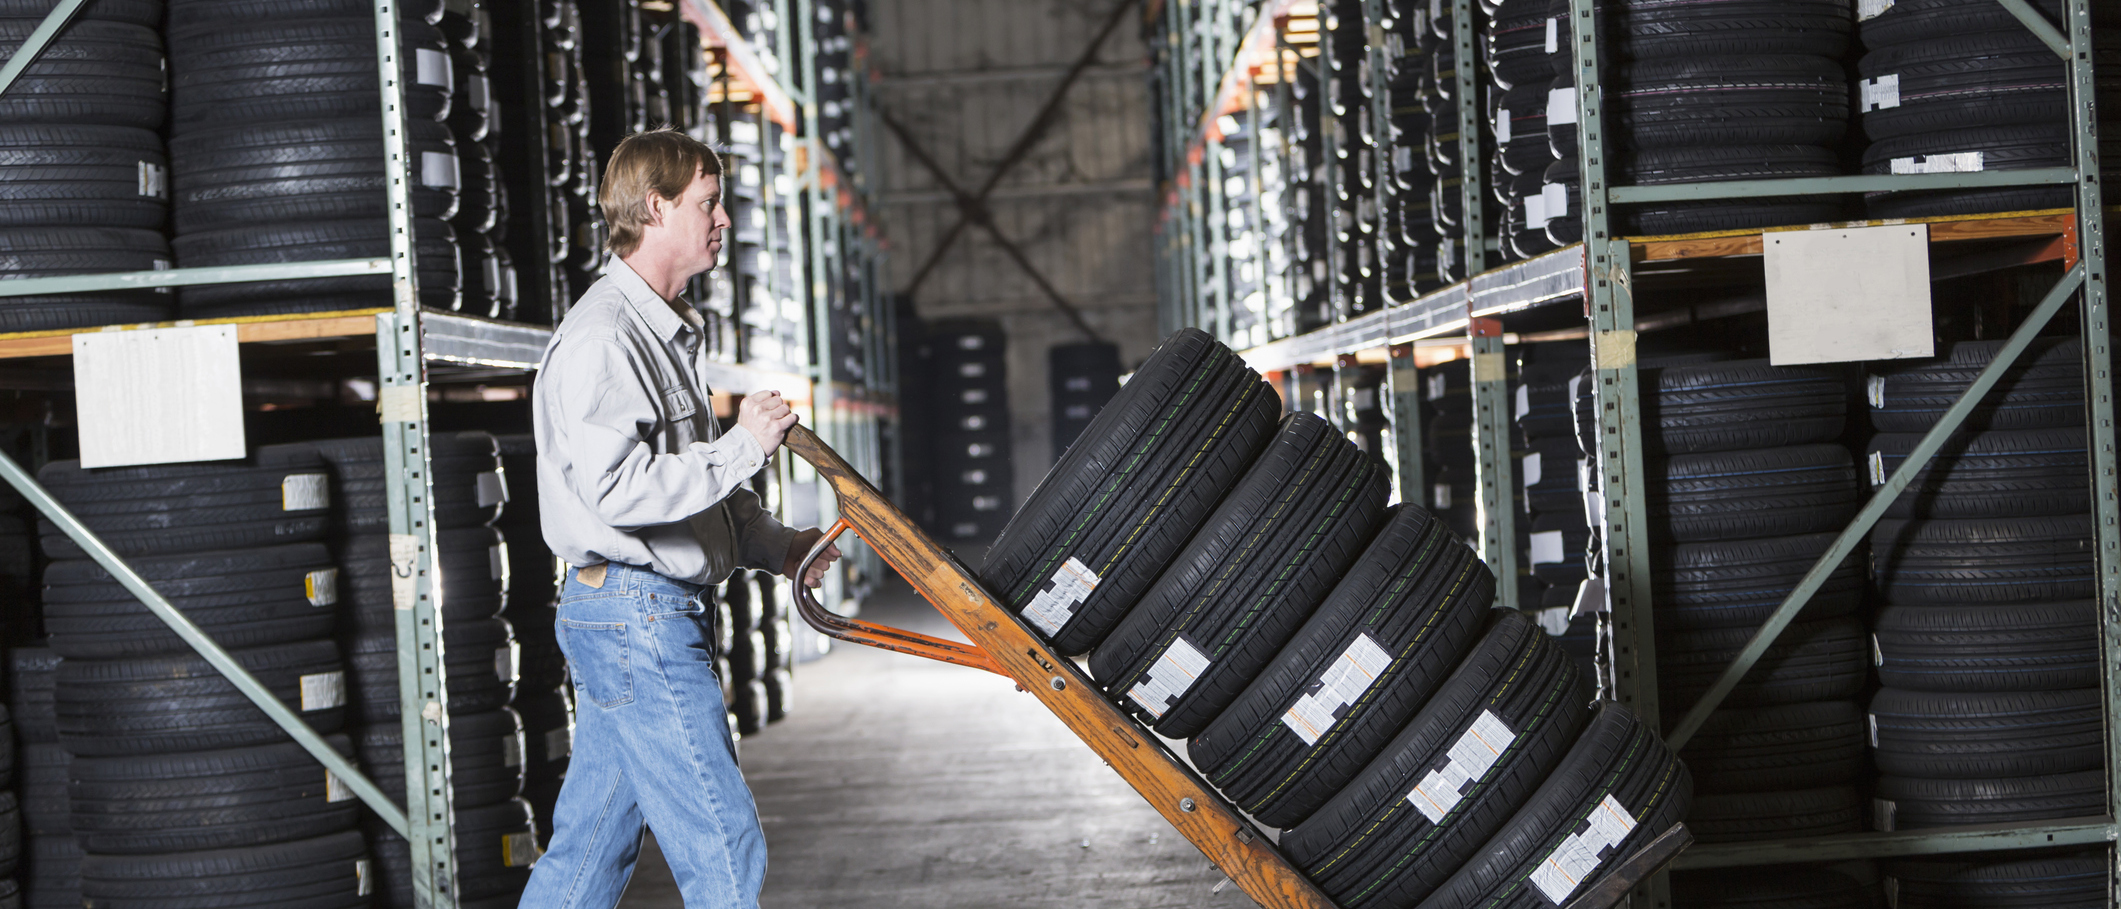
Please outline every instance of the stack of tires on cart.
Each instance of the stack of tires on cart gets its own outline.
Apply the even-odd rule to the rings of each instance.
[[[1089,653],[1090,672],[1114,699],[1163,736],[1185,739],[1193,763],[1240,808],[1284,832],[1280,843],[1297,867],[1343,906],[1563,903],[1583,883],[1686,815],[1692,788],[1686,769],[1625,707],[1594,700],[1590,679],[1529,618],[1492,610],[1494,579],[1457,536],[1419,505],[1388,506],[1386,469],[1315,416],[1299,413],[1276,420],[1277,397],[1235,354],[1194,329],[1167,338],[1041,485],[991,549],[983,576],[993,590],[1063,654]]]

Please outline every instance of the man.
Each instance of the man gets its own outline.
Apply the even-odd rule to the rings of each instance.
[[[703,318],[679,295],[689,279],[713,267],[730,221],[722,205],[721,162],[709,147],[673,130],[630,136],[614,150],[599,191],[615,259],[555,331],[541,366],[533,398],[543,533],[552,551],[568,564],[558,607],[558,634],[577,697],[577,724],[570,769],[555,811],[553,838],[520,903],[524,909],[609,909],[617,903],[637,860],[644,824],[655,832],[689,909],[755,908],[765,866],[765,846],[752,798],[737,767],[716,672],[711,587],[741,566],[791,575],[821,532],[787,529],[766,512],[745,484],[768,460],[797,418],[777,391],[753,392],[738,404],[737,427],[720,434],[700,372]],[[831,547],[801,582],[815,588],[838,551]]]

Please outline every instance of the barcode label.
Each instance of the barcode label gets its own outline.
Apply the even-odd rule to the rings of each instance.
[[[282,482],[282,511],[302,511],[321,510],[329,506],[328,476],[319,472],[286,475]]]
[[[304,712],[342,707],[345,702],[345,678],[343,670],[301,676],[299,680],[300,709]]]
[[[1433,824],[1439,824],[1461,801],[1474,784],[1484,777],[1514,741],[1515,733],[1489,710],[1483,710],[1446,753],[1442,764],[1428,773],[1406,797]]]
[[[1887,478],[1885,469],[1883,451],[1873,451],[1868,453],[1867,461],[1870,485],[1874,486],[1883,485]]]
[[[327,803],[335,803],[355,799],[355,793],[334,774],[325,770],[326,794]]]
[[[1281,721],[1308,745],[1313,745],[1347,712],[1347,708],[1360,698],[1391,663],[1391,656],[1366,634],[1358,634],[1345,650],[1286,712]]]
[[[167,170],[165,166],[141,160],[138,164],[138,196],[162,199],[167,198]]]
[[[1602,854],[1617,847],[1636,826],[1636,820],[1609,793],[1581,823],[1582,828],[1568,836],[1533,870],[1532,881],[1552,903],[1560,905],[1600,866]]]
[[[355,872],[357,880],[357,896],[370,896],[373,892],[373,881],[369,859],[356,859],[355,864]]]
[[[1895,0],[1857,0],[1856,7],[1857,21],[1861,22],[1880,16],[1894,5]]]
[[[1050,637],[1055,634],[1073,618],[1077,609],[1095,589],[1101,579],[1077,559],[1071,557],[1053,574],[1047,586],[1034,596],[1022,613],[1026,620]]]
[[[1142,681],[1136,683],[1129,693],[1130,698],[1158,719],[1187,691],[1213,662],[1184,639],[1180,637],[1175,639],[1151,666]]]
[[[1870,407],[1877,409],[1885,408],[1885,395],[1886,381],[1885,377],[1874,375],[1867,377],[1866,384],[1867,399]]]
[[[541,855],[536,843],[535,833],[530,831],[505,834],[502,838],[503,861],[505,867],[516,868],[533,866]]]
[[[1548,96],[1547,115],[1547,122],[1550,128],[1557,125],[1572,125],[1577,123],[1577,107],[1576,86],[1551,89]]]
[[[454,83],[451,59],[446,52],[425,48],[416,48],[415,81],[420,84],[452,89]]]
[[[304,578],[305,597],[312,606],[319,607],[331,606],[337,603],[336,584],[339,570],[334,567],[314,570],[306,574]]]
[[[1865,112],[1895,108],[1901,105],[1899,74],[1888,74],[1871,79],[1862,80],[1859,82],[1861,110]]]
[[[1981,151],[1925,155],[1891,159],[1891,173],[1898,175],[1915,174],[1981,172],[1984,168],[1984,156]]]

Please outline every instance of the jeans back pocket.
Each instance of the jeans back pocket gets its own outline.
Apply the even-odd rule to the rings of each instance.
[[[570,674],[578,692],[603,708],[614,708],[630,702],[633,697],[628,656],[627,628],[625,623],[593,623],[562,619],[559,624],[562,632],[561,643],[571,670]]]

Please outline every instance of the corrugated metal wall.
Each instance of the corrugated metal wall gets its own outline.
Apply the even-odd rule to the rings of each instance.
[[[1042,140],[1008,172],[987,200],[995,224],[1105,338],[1120,344],[1123,362],[1131,367],[1156,343],[1149,101],[1138,4],[1104,43],[1095,63],[1074,84]],[[870,50],[879,73],[878,100],[961,186],[969,192],[983,184],[1114,9],[1109,0],[872,0]],[[1082,335],[983,231],[966,229],[913,296],[924,318],[988,317],[1001,319],[1009,332],[1010,389],[1018,505],[1051,465],[1050,415],[1046,388],[1047,348],[1083,340]],[[879,212],[890,251],[890,287],[902,291],[958,217],[956,202],[895,138],[880,129]]]

